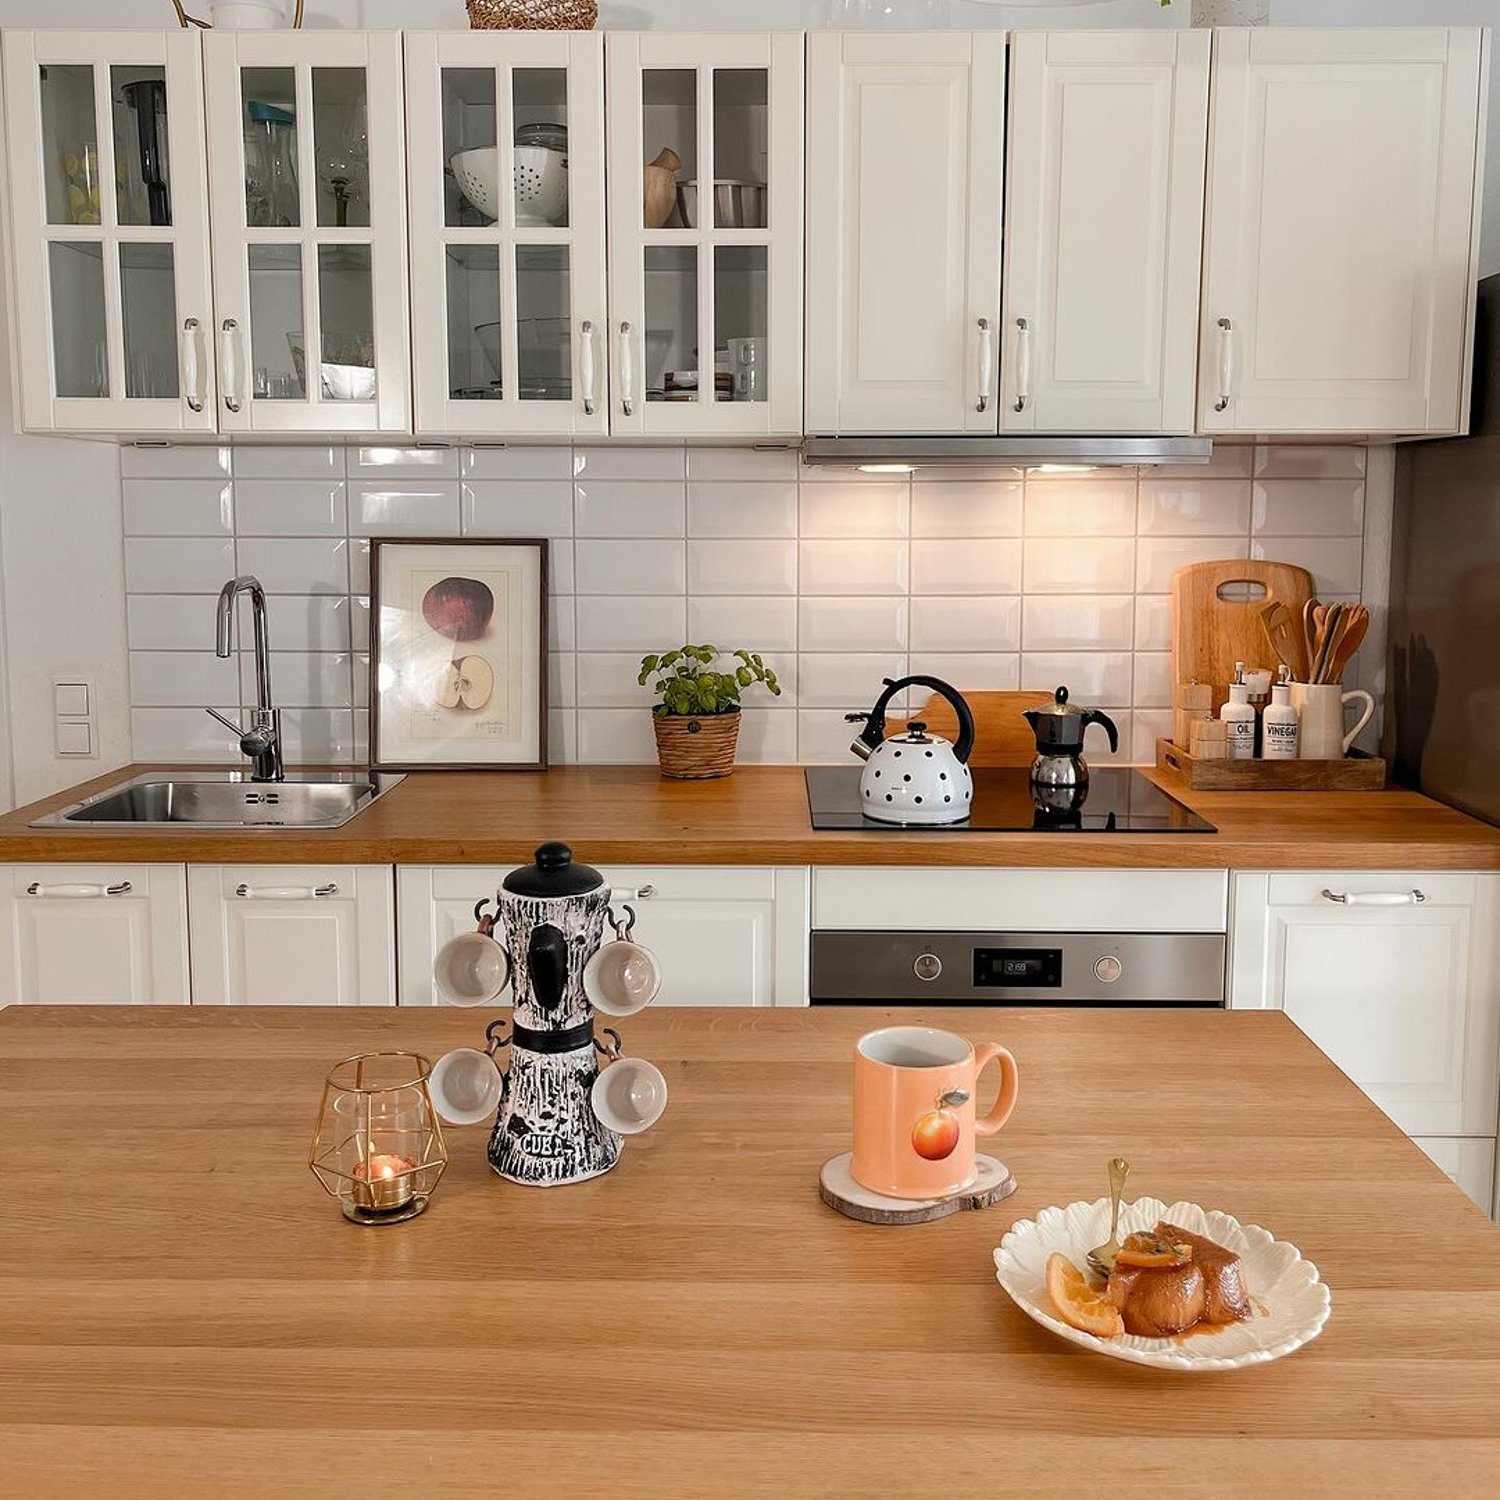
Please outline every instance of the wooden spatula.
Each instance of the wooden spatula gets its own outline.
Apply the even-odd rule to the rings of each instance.
[[[1357,605],[1349,608],[1343,618],[1338,639],[1334,642],[1324,669],[1322,681],[1335,684],[1340,683],[1345,669],[1367,634],[1370,618],[1368,608]]]
[[[1341,602],[1327,607],[1327,612],[1320,623],[1317,650],[1312,664],[1310,682],[1321,683],[1326,680],[1324,675],[1331,651],[1338,634],[1345,608]]]
[[[1260,612],[1261,623],[1269,643],[1278,660],[1286,665],[1297,681],[1306,681],[1309,667],[1305,641],[1298,623],[1284,603],[1273,601],[1264,606]]]

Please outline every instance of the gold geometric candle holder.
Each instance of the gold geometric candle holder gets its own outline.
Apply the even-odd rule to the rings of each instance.
[[[441,1126],[428,1090],[429,1061],[415,1052],[379,1052],[358,1055],[338,1063],[327,1075],[309,1157],[309,1167],[349,1220],[365,1226],[400,1223],[423,1212],[448,1162]]]

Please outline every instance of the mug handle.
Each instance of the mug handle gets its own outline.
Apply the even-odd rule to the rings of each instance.
[[[1353,701],[1363,699],[1365,707],[1363,713],[1353,728],[1345,734],[1342,743],[1343,752],[1347,755],[1356,738],[1370,721],[1376,708],[1372,695],[1364,690],[1356,689],[1343,693],[1340,706],[1346,706]]]
[[[1018,1068],[1014,1055],[1006,1048],[996,1043],[984,1043],[975,1048],[975,1080],[990,1061],[998,1061],[1000,1069],[1000,1087],[997,1099],[989,1114],[975,1120],[975,1131],[978,1136],[992,1136],[1004,1126],[1014,1109],[1018,1095]]]

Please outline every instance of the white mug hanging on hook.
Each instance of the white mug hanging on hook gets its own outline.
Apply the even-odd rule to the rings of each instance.
[[[623,1018],[637,1013],[656,999],[661,983],[660,969],[654,953],[631,938],[636,918],[632,907],[626,903],[623,907],[624,919],[614,922],[614,937],[600,946],[584,967],[582,980],[585,993],[596,1010],[616,1018]]]
[[[623,1056],[619,1033],[612,1028],[603,1028],[606,1041],[598,1044],[607,1059],[591,1090],[591,1101],[596,1114],[609,1128],[623,1135],[637,1134],[649,1129],[659,1120],[666,1107],[668,1094],[666,1081],[659,1069],[644,1059]]]

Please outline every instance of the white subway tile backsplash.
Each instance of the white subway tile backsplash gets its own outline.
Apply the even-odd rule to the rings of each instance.
[[[936,594],[973,595],[1019,593],[1022,580],[1022,544],[1018,539],[924,539],[911,542],[911,590],[914,595]]]
[[[578,537],[620,538],[681,537],[685,532],[685,487],[676,483],[584,479],[575,485],[575,532]]]
[[[230,540],[187,538],[127,538],[124,543],[126,592],[161,594],[218,593],[224,582],[235,575],[235,543]]]
[[[461,530],[466,537],[515,538],[539,537],[569,539],[574,534],[573,487],[570,481],[521,479],[504,481],[474,479],[461,485]]]
[[[157,479],[124,479],[121,484],[123,528],[125,536],[228,536],[234,531],[234,488],[227,480]]]
[[[805,597],[800,600],[796,644],[802,652],[885,652],[904,651],[908,646],[910,605],[906,598],[877,596],[871,598]]]
[[[347,535],[347,520],[344,482],[319,479],[237,480],[234,486],[234,497],[238,510],[236,525],[241,536]]]
[[[139,758],[236,765],[238,750],[197,706],[205,701],[230,712],[254,695],[248,655],[220,664],[212,654],[214,600],[223,581],[241,571],[260,573],[272,595],[273,687],[283,708],[289,761],[343,760],[368,753],[370,536],[545,537],[549,542],[549,754],[552,762],[653,760],[648,691],[634,683],[641,655],[697,639],[764,652],[784,683],[782,698],[747,698],[739,752],[742,761],[849,761],[846,709],[867,708],[882,677],[920,670],[974,691],[1068,686],[1080,702],[1108,709],[1125,736],[1119,759],[1152,760],[1156,735],[1170,730],[1170,576],[1177,565],[1251,552],[1310,566],[1325,597],[1359,597],[1365,452],[1337,445],[1218,445],[1210,465],[1049,477],[1004,467],[879,476],[803,466],[791,450],[549,444],[448,446],[262,444],[120,450],[135,751]],[[1104,761],[1103,741],[1091,738],[1090,759]]]
[[[912,485],[911,533],[914,538],[985,537],[1019,536],[1022,530],[1023,486],[1016,480],[929,480],[919,476]]]
[[[580,540],[574,544],[576,590],[580,594],[645,595],[682,594],[685,589],[685,545],[681,540]]]
[[[956,596],[918,596],[911,599],[910,649],[914,652],[943,652],[977,650],[988,652],[1016,652],[1021,644],[1021,598],[1017,596]]]
[[[748,539],[744,540],[694,540],[687,543],[687,591],[691,594],[794,594],[797,590],[797,544],[789,540]]]

